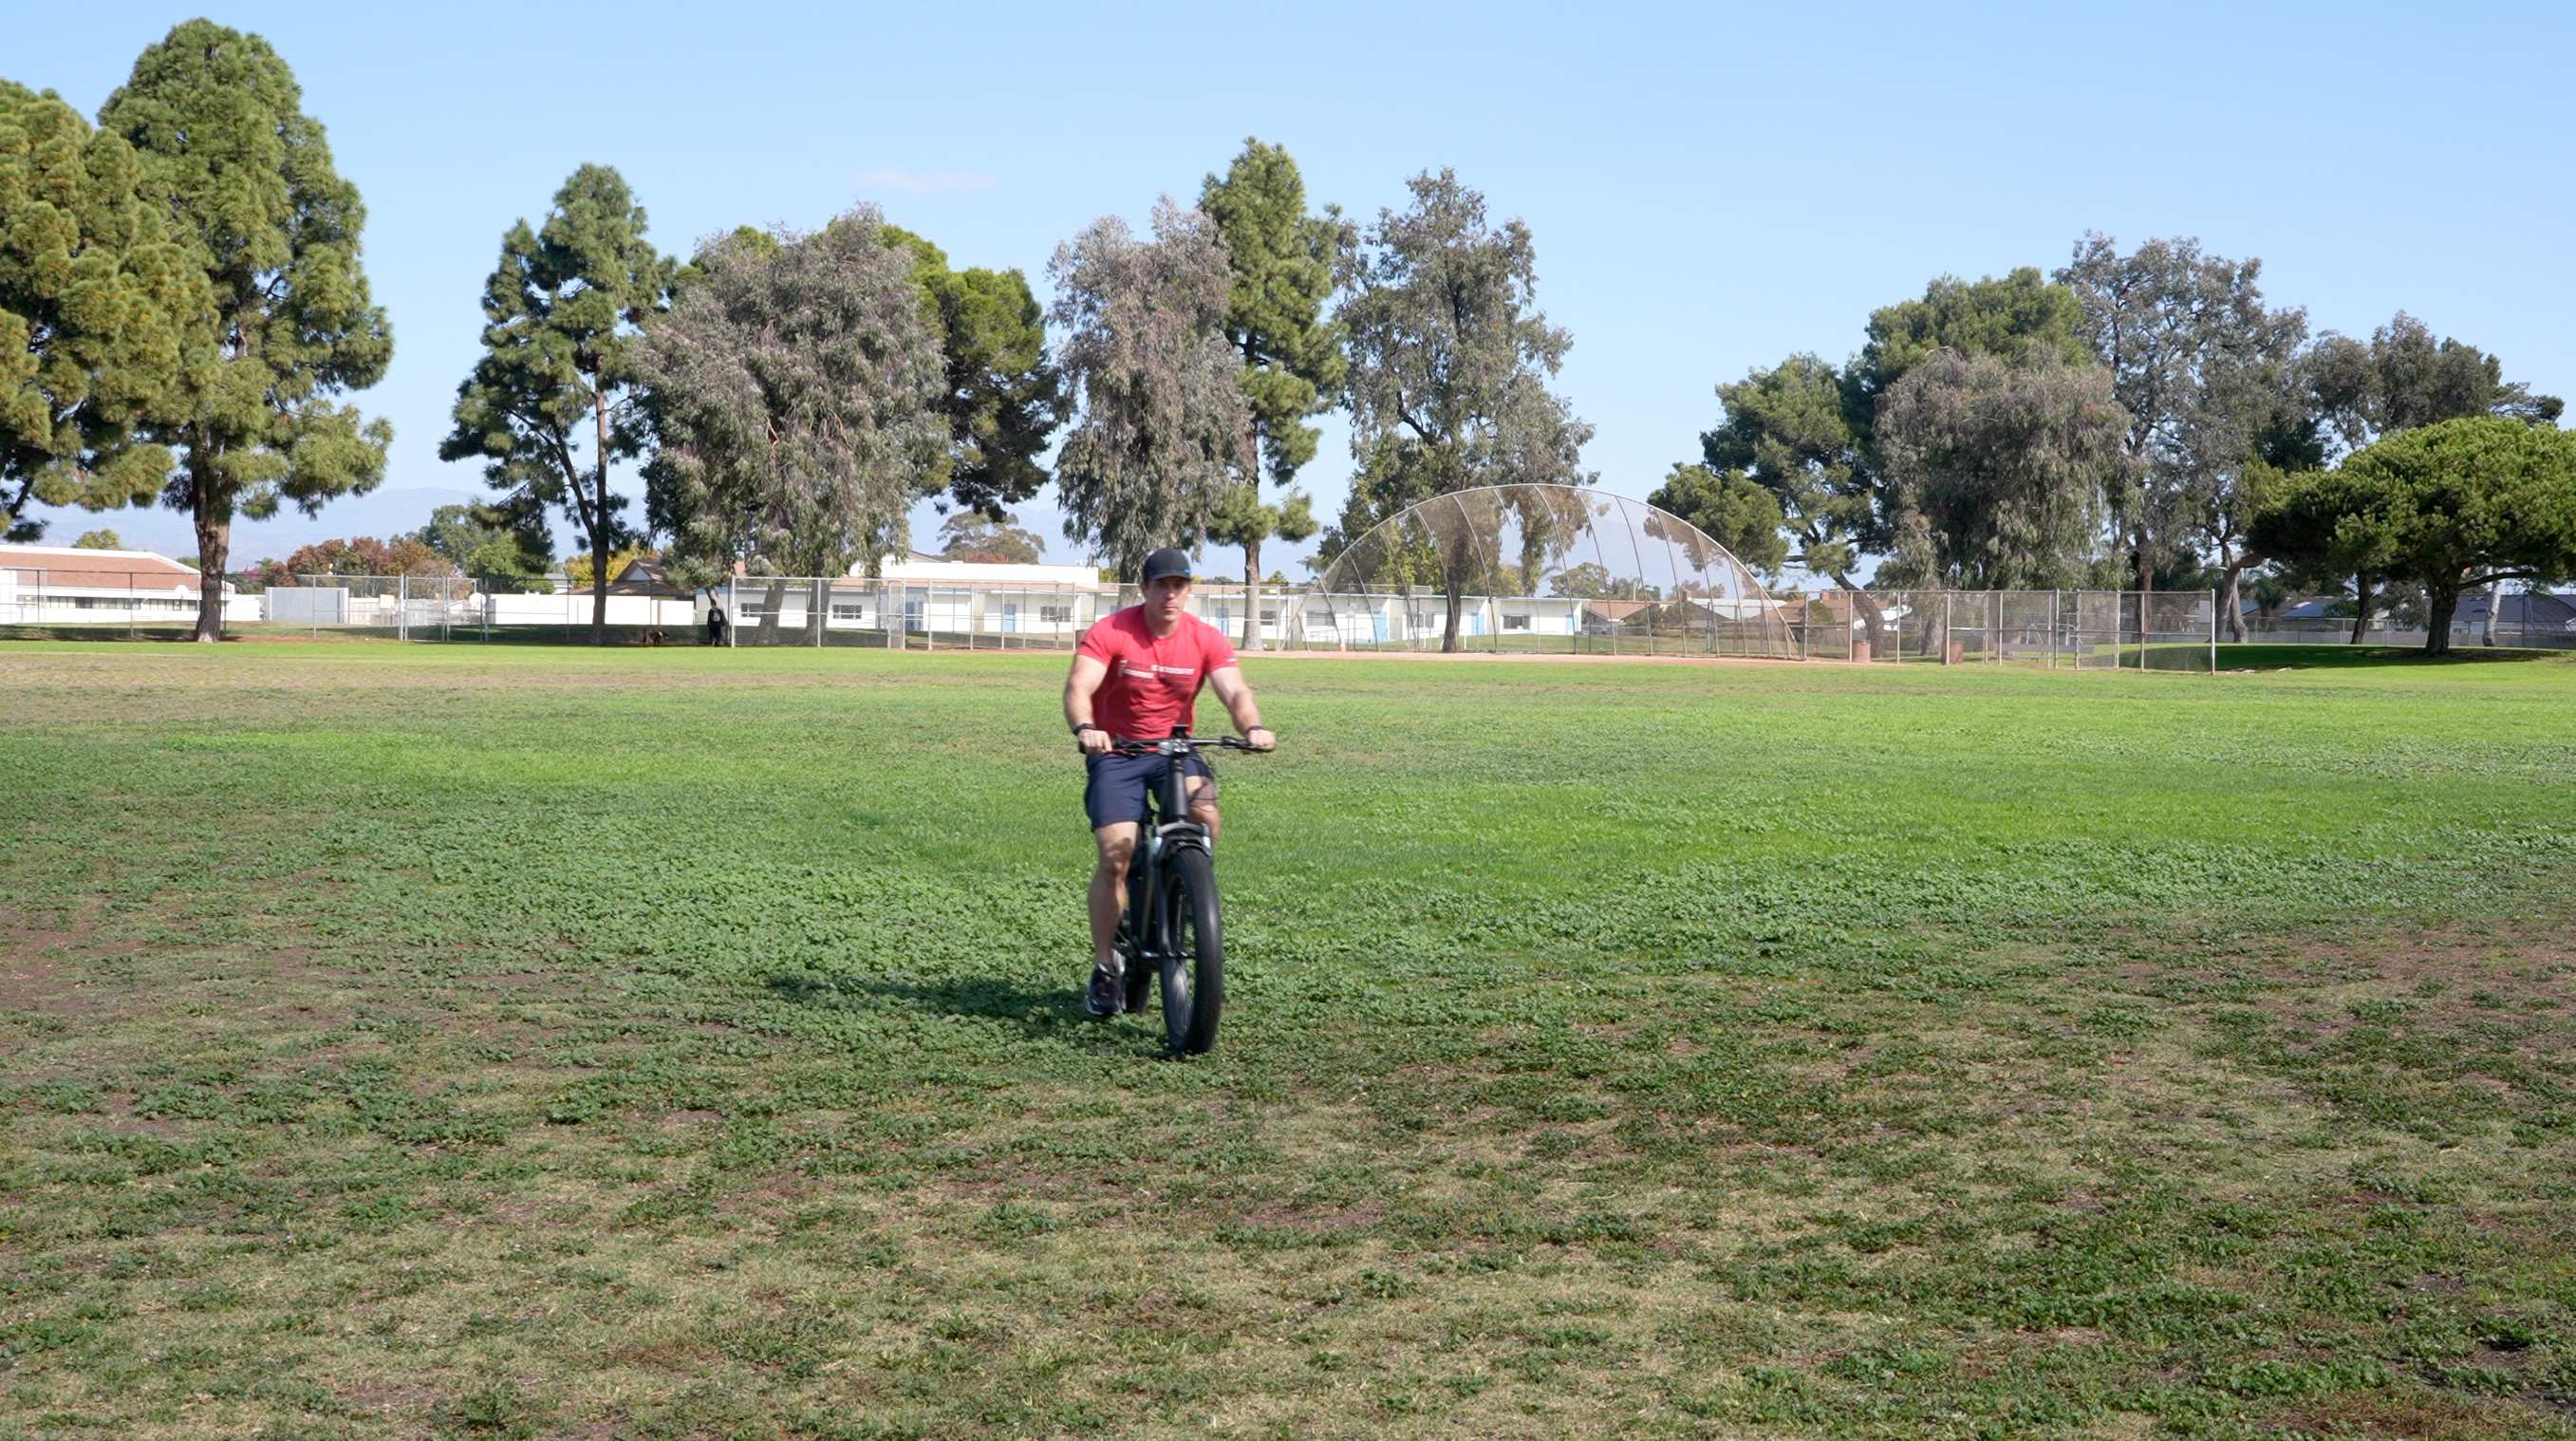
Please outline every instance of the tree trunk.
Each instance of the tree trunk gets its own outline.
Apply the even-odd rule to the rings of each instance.
[[[1445,608],[1445,630],[1441,649],[1443,653],[1456,653],[1462,649],[1461,638],[1463,603],[1463,586],[1454,574],[1444,580]]]
[[[217,514],[210,482],[198,472],[192,455],[191,464],[195,506],[194,523],[200,573],[200,604],[193,635],[194,641],[210,643],[223,639],[224,571],[228,560],[229,516]]]
[[[1873,660],[1892,658],[1885,648],[1886,619],[1884,610],[1868,592],[1857,587],[1846,574],[1838,573],[1833,577],[1849,596],[1867,623],[1869,638],[1868,644]]]
[[[2355,622],[2350,639],[2351,644],[2361,644],[2368,628],[2372,604],[2373,578],[2367,573],[2356,576],[2357,605]]]
[[[2450,630],[2458,599],[2458,589],[2456,583],[2446,586],[2427,585],[2427,630],[2423,653],[2428,656],[2439,657],[2451,654]]]
[[[2224,588],[2219,601],[2223,608],[2222,620],[2224,637],[2230,642],[2241,643],[2246,640],[2246,629],[2243,618],[2240,579],[2246,565],[2242,557],[2225,561],[2224,570]]]
[[[2498,579],[2489,583],[2487,590],[2487,608],[2482,628],[2482,644],[2491,648],[2497,645],[2496,635],[2503,581]]]
[[[596,464],[595,524],[592,533],[594,611],[592,644],[606,645],[606,622],[609,576],[607,572],[609,511],[607,506],[608,490],[607,464],[608,452],[608,427],[605,410],[605,387],[594,373]]]
[[[786,578],[779,577],[773,579],[765,594],[758,634],[758,643],[764,645],[775,644],[778,631],[786,586]],[[927,604],[925,599],[925,629],[927,626]]]
[[[1245,565],[1245,607],[1244,638],[1240,649],[1247,652],[1258,650],[1260,646],[1259,615],[1259,572],[1258,561],[1260,542],[1258,537],[1249,537],[1244,541]]]

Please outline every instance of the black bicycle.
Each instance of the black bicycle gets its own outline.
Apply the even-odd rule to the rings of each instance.
[[[1179,733],[1163,740],[1112,739],[1112,752],[1125,755],[1161,754],[1172,759],[1155,791],[1128,874],[1128,902],[1116,940],[1124,971],[1125,1009],[1143,1011],[1150,987],[1159,978],[1167,1046],[1175,1053],[1199,1054],[1214,1047],[1223,1000],[1223,949],[1221,914],[1207,829],[1189,816],[1182,760],[1209,749],[1256,750],[1240,738],[1195,739]]]

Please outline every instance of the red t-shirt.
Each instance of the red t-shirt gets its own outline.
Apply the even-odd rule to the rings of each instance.
[[[1154,636],[1141,605],[1117,610],[1087,629],[1076,652],[1100,660],[1109,672],[1094,696],[1094,720],[1114,737],[1155,740],[1168,736],[1175,725],[1194,725],[1195,700],[1202,685],[1215,671],[1237,665],[1235,652],[1224,632],[1185,612],[1169,637]]]

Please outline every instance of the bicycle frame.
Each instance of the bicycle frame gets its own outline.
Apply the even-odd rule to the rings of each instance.
[[[1161,913],[1162,873],[1182,847],[1209,851],[1209,831],[1189,814],[1184,762],[1198,749],[1183,733],[1153,744],[1155,752],[1171,760],[1154,792],[1152,808],[1142,828],[1138,852],[1133,856],[1128,898],[1129,934],[1136,939],[1135,962],[1151,965],[1168,951],[1169,939]]]

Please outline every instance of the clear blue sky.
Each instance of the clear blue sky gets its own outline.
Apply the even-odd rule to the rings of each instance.
[[[360,402],[398,432],[385,494],[240,533],[245,556],[308,538],[418,524],[437,490],[478,490],[476,468],[435,458],[455,386],[474,360],[480,286],[513,219],[536,216],[578,163],[615,164],[638,191],[665,251],[744,222],[814,227],[861,198],[944,246],[956,263],[1022,268],[1040,288],[1053,246],[1105,212],[1142,219],[1158,192],[1186,199],[1254,133],[1292,149],[1314,198],[1372,219],[1415,171],[1449,165],[1537,238],[1541,304],[1576,340],[1560,385],[1598,432],[1586,455],[1606,488],[1641,496],[1714,418],[1713,384],[1806,348],[1838,361],[1857,347],[1869,309],[1919,292],[1930,277],[2062,264],[2078,234],[2197,236],[2217,254],[2262,257],[2268,299],[2307,307],[2312,327],[2366,334],[2401,308],[2503,357],[2508,376],[2576,397],[2576,114],[2564,86],[2576,21],[2556,5],[2053,6],[1634,7],[1579,14],[1567,6],[1034,6],[494,5],[456,1],[420,6],[242,4],[212,17],[265,35],[287,59],[369,207],[366,265],[397,337],[392,373]],[[186,9],[96,1],[12,8],[0,73],[94,110]],[[1346,437],[1334,427],[1306,480],[1327,516],[1347,491]],[[179,518],[126,511],[106,523],[185,551]],[[1072,558],[1044,496],[1022,518]],[[58,541],[93,520],[58,516]]]

